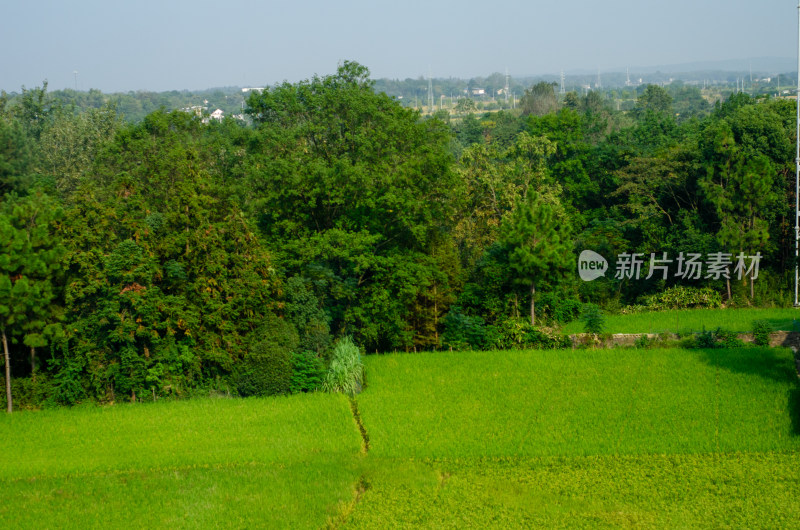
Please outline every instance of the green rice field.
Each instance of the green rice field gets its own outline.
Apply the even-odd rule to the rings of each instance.
[[[720,328],[730,331],[744,333],[751,332],[753,320],[766,320],[772,327],[774,331],[800,331],[800,309],[790,308],[773,308],[769,309],[743,308],[741,309],[706,309],[672,310],[605,316],[605,331],[611,333],[637,334],[644,333],[672,333],[684,335]],[[569,334],[584,332],[584,323],[578,319],[564,326],[563,332]]]
[[[320,394],[261,399],[213,399],[24,412],[0,417],[0,441],[5,455],[0,461],[0,528],[172,527],[181,528],[628,528],[798,528],[800,522],[800,388],[791,350],[779,348],[692,350],[675,348],[538,351],[450,352],[367,356],[367,387],[352,404],[345,396]],[[357,421],[363,424],[368,444],[362,437]]]
[[[372,357],[368,359],[369,388],[359,398],[361,414],[369,430],[374,473],[368,489],[347,525],[353,528],[403,527],[442,528],[545,528],[692,527],[774,528],[800,526],[800,394],[791,352],[783,349],[750,348],[723,350],[624,350],[454,353]]]
[[[0,418],[0,442],[4,455],[0,460],[0,488],[6,500],[0,504],[0,528],[195,528],[318,527],[352,500],[352,489],[359,476],[363,458],[360,435],[352,417],[348,400],[343,396],[320,394],[269,399],[214,399],[107,407],[85,407],[37,412],[16,413]]]

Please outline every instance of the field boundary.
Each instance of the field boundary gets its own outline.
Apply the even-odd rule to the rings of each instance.
[[[366,455],[369,451],[370,447],[369,439],[369,435],[364,425],[359,411],[357,402],[355,398],[350,398],[350,404],[352,415],[360,433],[362,441],[362,450]]]
[[[595,335],[587,333],[569,335],[573,349],[582,346],[593,346],[607,348],[626,346],[635,346],[637,341],[643,338],[651,340],[658,340],[677,341],[684,337],[673,333],[647,333],[625,334]],[[789,347],[796,352],[800,351],[800,332],[777,331],[769,334],[769,347]],[[754,343],[752,333],[741,333],[736,336],[745,343]],[[800,371],[800,365],[797,370]]]

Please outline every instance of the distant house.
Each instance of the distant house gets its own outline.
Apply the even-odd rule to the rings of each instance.
[[[207,124],[209,123],[211,119],[217,120],[218,121],[222,121],[224,112],[220,109],[217,109],[214,111],[206,117],[202,119],[202,123]]]
[[[196,115],[197,117],[202,116],[203,112],[207,110],[207,107],[199,106],[189,106],[191,107],[186,107],[181,109],[181,111]]]

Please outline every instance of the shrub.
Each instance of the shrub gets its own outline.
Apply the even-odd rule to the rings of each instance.
[[[717,347],[715,335],[713,331],[706,331],[704,328],[703,331],[697,334],[695,338],[693,347],[700,348],[713,348]]]
[[[364,368],[361,358],[359,348],[355,345],[350,337],[343,337],[335,343],[331,362],[322,385],[322,389],[327,392],[338,392],[345,393],[352,397],[361,391],[364,380]]]
[[[293,357],[293,369],[290,384],[290,393],[310,392],[315,390],[320,387],[324,379],[326,371],[321,358],[314,353],[309,351],[295,353]]]
[[[279,317],[270,315],[254,334],[260,339],[248,351],[238,370],[236,381],[239,393],[243,396],[263,396],[288,393],[290,388],[293,364],[293,352],[297,347],[299,340],[295,327],[290,323]]]
[[[603,333],[605,326],[605,319],[603,314],[599,307],[595,304],[585,304],[581,314],[581,319],[584,323],[584,328],[585,332],[594,334],[595,336]]]
[[[715,335],[716,340],[719,346],[723,348],[728,348],[741,347],[745,345],[743,341],[739,339],[736,332],[717,328]]]
[[[292,375],[292,353],[288,350],[267,341],[263,341],[254,346],[242,364],[237,382],[238,391],[243,397],[254,396],[264,396],[289,393]]]
[[[487,326],[482,318],[475,316],[470,316],[463,313],[458,308],[454,308],[444,317],[444,323],[443,344],[457,350],[464,349],[484,349],[495,345],[499,337],[496,329],[491,326]]]
[[[722,297],[720,293],[708,287],[701,288],[682,286],[675,286],[660,293],[649,296],[646,300],[646,306],[651,310],[679,309],[698,308],[718,308],[722,306]]]
[[[752,324],[752,331],[754,343],[759,346],[769,346],[770,335],[772,328],[768,321],[764,320],[755,320]]]
[[[578,300],[574,298],[570,298],[568,294],[556,292],[557,293],[543,293],[538,304],[546,308],[547,312],[552,320],[560,324],[566,324],[579,318],[581,310],[583,304]]]
[[[523,318],[510,318],[500,322],[497,326],[499,333],[499,338],[498,345],[504,349],[553,349],[571,347],[571,342],[569,338],[546,328],[539,328],[532,326],[528,320]]]
[[[693,339],[685,343],[685,347],[692,348],[732,348],[741,347],[745,345],[743,341],[739,339],[736,332],[725,330],[720,327],[713,331],[708,331],[704,330],[696,335]]]

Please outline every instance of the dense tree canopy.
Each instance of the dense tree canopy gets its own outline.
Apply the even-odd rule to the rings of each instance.
[[[494,348],[553,345],[551,328],[576,317],[583,303],[597,303],[609,310],[643,302],[653,293],[680,283],[729,293],[727,304],[785,303],[792,263],[794,102],[735,95],[711,107],[693,86],[641,87],[627,109],[613,109],[600,91],[558,97],[552,84],[540,83],[526,91],[521,108],[482,113],[477,106],[425,117],[376,89],[365,66],[345,61],[334,74],[250,92],[243,119],[205,122],[193,113],[156,111],[129,125],[100,93],[84,111],[53,99],[44,86],[0,102],[0,230],[4,235],[0,258],[0,320],[7,342],[9,381],[17,381],[17,402],[36,404],[147,399],[212,391],[252,395],[313,389],[338,337],[349,336],[369,352],[457,347]],[[730,283],[726,277],[652,274],[650,256],[675,258],[682,253],[762,257],[757,283],[753,269]],[[618,256],[642,256],[641,277],[612,271],[593,282],[583,282],[571,271],[581,250],[593,250],[614,262]]]

